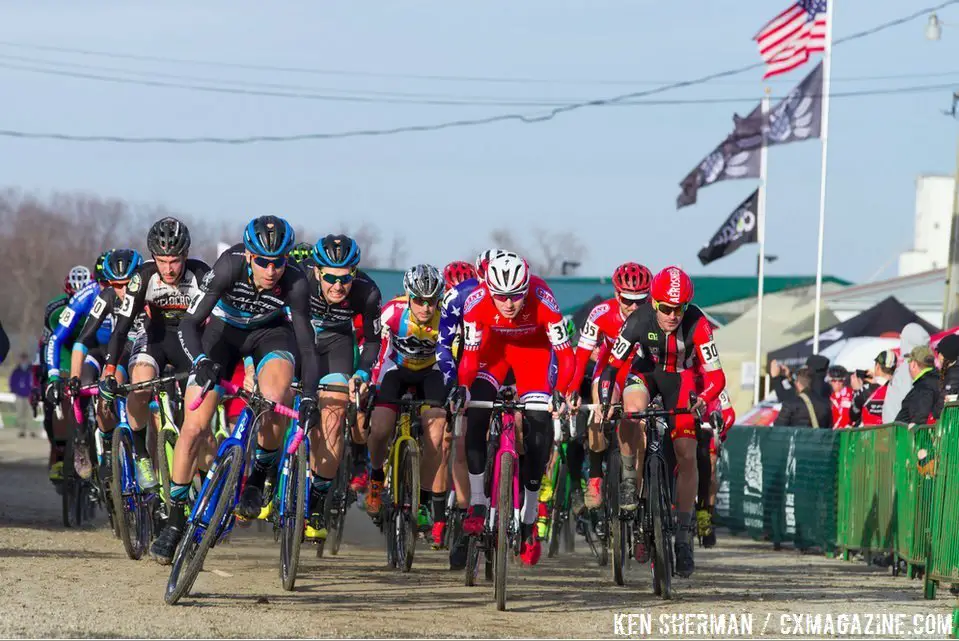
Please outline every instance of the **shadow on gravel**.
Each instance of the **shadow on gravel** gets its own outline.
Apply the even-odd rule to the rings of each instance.
[[[90,550],[40,550],[5,548],[0,548],[0,558],[39,558],[62,559],[81,559],[85,560],[96,559],[125,559],[127,558],[122,549],[116,553],[107,553]]]

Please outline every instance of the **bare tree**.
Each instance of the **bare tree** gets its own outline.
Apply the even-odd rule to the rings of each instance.
[[[491,231],[489,235],[491,246],[516,252],[526,259],[535,273],[541,276],[554,276],[562,274],[564,265],[581,262],[587,254],[587,249],[574,232],[566,231],[561,232],[547,231],[540,228],[534,229],[530,237],[531,245],[517,240],[515,229],[498,228]],[[478,253],[483,250],[477,250],[473,253]]]

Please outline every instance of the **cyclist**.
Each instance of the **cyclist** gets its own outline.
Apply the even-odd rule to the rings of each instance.
[[[220,392],[216,387],[221,376],[229,377],[243,357],[253,356],[260,391],[268,400],[289,404],[294,373],[294,354],[301,356],[303,390],[316,389],[318,378],[309,309],[309,284],[302,271],[287,268],[288,253],[294,244],[294,231],[287,221],[275,216],[261,216],[246,224],[242,241],[222,254],[200,283],[200,290],[177,327],[180,341],[193,366],[184,397],[185,417],[175,449],[171,483],[172,510],[168,523],[151,548],[151,553],[160,564],[170,563],[181,538],[186,520],[185,508],[201,445],[213,450],[213,439],[209,424],[217,406]],[[275,475],[285,421],[273,413],[266,415],[260,427],[253,463],[235,513],[243,519],[257,518],[264,504],[263,489],[268,476]],[[299,419],[308,430],[317,408],[315,397],[305,392],[300,403]],[[195,411],[189,408],[198,399],[203,400]],[[286,319],[288,306],[291,320]]]
[[[398,408],[395,403],[409,387],[415,386],[418,398],[440,404],[445,401],[447,388],[437,362],[436,351],[440,315],[438,306],[444,290],[443,276],[435,266],[420,263],[408,269],[404,275],[403,284],[406,294],[395,298],[384,306],[381,314],[382,338],[376,377],[378,390],[376,403],[370,420],[371,428],[368,440],[371,469],[369,490],[365,501],[367,512],[376,519],[381,512],[383,487],[385,479],[384,467],[389,443],[395,424]],[[445,411],[437,407],[423,411],[424,425],[422,442],[421,487],[419,520],[421,526],[428,526],[432,512],[434,543],[445,525],[445,514],[447,495],[447,470],[442,463],[446,421]]]
[[[648,268],[638,263],[628,262],[616,267],[612,277],[615,296],[598,304],[591,310],[580,330],[576,353],[576,370],[574,380],[582,380],[589,360],[595,348],[601,346],[592,375],[592,399],[594,403],[599,403],[599,380],[608,360],[610,351],[627,317],[647,300],[652,276]],[[587,508],[599,508],[603,501],[603,462],[606,445],[601,427],[602,423],[600,412],[594,412],[592,422],[589,427],[589,478],[586,489],[585,504]],[[626,360],[617,372],[612,399],[614,403],[621,394],[629,373],[630,362]]]
[[[87,267],[78,264],[69,271],[64,281],[64,294],[57,296],[48,303],[45,309],[43,331],[40,343],[40,365],[38,369],[38,385],[41,390],[46,389],[52,378],[48,369],[46,357],[47,347],[69,307],[72,297],[92,284],[92,274]],[[62,479],[63,458],[66,445],[67,429],[66,416],[62,419],[55,419],[55,404],[45,395],[42,402],[44,428],[51,445],[49,464],[49,476],[51,481],[58,484]],[[54,346],[57,363],[69,360],[69,351],[63,348]],[[75,308],[70,313],[71,318],[77,321],[72,327],[79,327],[83,316],[78,316]],[[64,336],[59,345],[66,344],[66,338],[73,338]],[[59,372],[55,372],[55,376],[59,379]]]
[[[616,376],[636,345],[637,353],[630,376],[623,391],[623,408],[625,412],[644,411],[653,397],[661,395],[665,409],[689,408],[690,392],[701,393],[691,410],[699,413],[721,393],[725,386],[725,378],[709,321],[698,307],[690,304],[694,291],[692,280],[679,267],[669,266],[653,277],[650,290],[651,304],[638,307],[627,319],[611,351],[611,358],[600,378],[600,398],[603,406],[609,407]],[[694,568],[692,539],[695,527],[693,510],[697,487],[696,434],[693,414],[678,414],[673,421],[672,438],[678,462],[678,475],[676,503],[678,507],[678,530],[675,543],[676,573],[683,577],[691,576]],[[620,499],[621,509],[636,509],[636,477],[643,469],[645,450],[645,433],[638,422],[624,419],[621,423],[619,436],[622,464]],[[702,388],[697,391],[695,377],[697,368],[702,368]]]
[[[147,234],[147,246],[154,259],[139,266],[132,274],[106,351],[105,362],[99,386],[101,399],[109,402],[114,399],[119,385],[116,372],[128,334],[136,319],[146,310],[147,316],[144,339],[138,342],[129,360],[131,381],[137,383],[151,380],[160,375],[169,363],[176,373],[189,371],[192,364],[179,342],[176,329],[191,302],[199,293],[199,284],[210,269],[204,261],[188,258],[191,240],[188,228],[176,218],[166,217],[154,223]],[[142,488],[156,487],[157,483],[147,449],[145,428],[149,421],[150,390],[145,389],[129,395],[127,408],[137,462],[137,480]]]
[[[709,548],[714,547],[716,543],[716,535],[713,521],[715,501],[718,485],[716,475],[716,466],[720,443],[725,441],[728,431],[735,422],[735,411],[725,388],[706,408],[707,421],[700,422],[697,434],[697,453],[698,485],[696,505],[696,523],[702,537],[703,546]],[[697,390],[702,388],[702,376],[697,376]]]
[[[307,273],[310,293],[310,311],[321,383],[346,385],[355,390],[350,396],[355,399],[357,393],[364,395],[377,357],[381,299],[380,289],[368,275],[358,269],[362,252],[355,240],[347,236],[330,234],[320,239],[313,248]],[[341,427],[345,418],[347,394],[322,390],[319,395],[322,437],[310,438],[312,481],[309,505],[309,523],[306,533],[307,538],[325,538],[324,505],[341,460],[344,444],[341,439]],[[363,347],[360,353],[358,366],[354,369],[354,318],[362,316]],[[355,460],[365,460],[365,447],[355,442],[361,439],[355,433],[351,444]]]
[[[467,298],[463,310],[464,351],[458,370],[458,386],[450,395],[449,403],[455,410],[471,398],[492,402],[510,369],[514,372],[518,397],[525,402],[552,402],[553,411],[560,412],[565,408],[565,397],[575,388],[572,382],[575,366],[568,328],[551,291],[543,280],[531,274],[527,262],[513,252],[503,252],[491,257],[486,265],[484,283]],[[548,412],[528,411],[525,416],[529,431],[524,435],[524,453],[520,466],[520,477],[525,489],[521,519],[521,561],[528,565],[537,564],[541,551],[540,543],[534,532],[540,483],[552,450],[553,427]],[[491,411],[474,409],[467,413],[466,458],[469,471],[470,509],[463,523],[463,532],[473,535],[482,533],[488,501],[484,481],[487,453],[487,434]],[[555,351],[559,372],[555,386],[548,384],[550,362]]]
[[[107,253],[103,265],[103,276],[107,286],[101,287],[73,347],[71,358],[71,386],[76,389],[82,384],[96,382],[104,365],[107,345],[119,318],[125,310],[126,289],[136,271],[143,262],[139,253],[131,249],[115,249]],[[110,398],[102,398],[97,408],[97,422],[104,445],[104,458],[100,479],[109,479],[112,473],[108,455],[112,441],[111,437],[116,421],[109,403]],[[142,329],[141,325],[124,334],[118,350],[123,352],[118,358],[124,364],[128,361],[133,342]],[[127,380],[127,371],[123,366],[117,371],[119,379]],[[149,482],[151,476],[139,478],[144,482]],[[107,340],[103,340],[100,331],[105,331]]]

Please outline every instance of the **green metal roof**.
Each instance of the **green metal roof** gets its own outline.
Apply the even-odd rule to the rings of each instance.
[[[756,296],[758,292],[756,276],[693,276],[696,304],[701,307],[708,307],[728,302]],[[565,277],[560,276],[546,279],[565,314],[571,314],[595,295],[613,296],[613,288],[609,278]],[[403,270],[365,269],[378,285],[385,300],[403,293],[402,282]],[[766,276],[764,293],[773,293],[787,289],[815,284],[815,276]],[[832,276],[824,276],[823,281],[848,286],[851,282]]]

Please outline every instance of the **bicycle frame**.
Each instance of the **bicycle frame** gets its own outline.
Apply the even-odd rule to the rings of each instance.
[[[388,465],[390,469],[390,474],[391,488],[397,488],[399,481],[399,459],[402,443],[408,441],[413,441],[414,447],[418,449],[419,445],[417,440],[412,433],[412,427],[413,421],[412,414],[413,408],[408,406],[402,410],[397,419],[393,442],[391,446],[388,461]]]
[[[292,466],[291,462],[296,453],[297,445],[293,446],[298,430],[298,419],[293,419],[284,439],[277,480],[277,490],[275,494],[278,500],[277,510],[274,512],[278,518],[277,527],[283,527],[285,519],[289,518],[286,487],[288,483]],[[306,474],[306,483],[302,489],[304,500],[308,503],[312,479],[312,472],[309,465],[307,465]],[[310,441],[309,434],[303,434],[302,441],[308,453],[310,450]],[[300,396],[296,397],[293,408],[298,411],[300,403]]]
[[[513,515],[512,522],[514,530],[519,522],[519,516],[521,501],[519,471],[519,456],[516,449],[516,427],[513,411],[496,410],[498,420],[490,422],[497,427],[491,427],[490,439],[497,438],[498,442],[494,463],[492,488],[498,488],[503,457],[509,456],[513,458],[512,483],[512,505]],[[496,492],[491,492],[490,503],[490,509],[488,519],[491,523],[495,519],[496,511],[500,508]],[[498,427],[499,434],[493,434]]]

